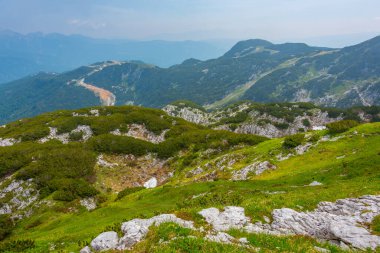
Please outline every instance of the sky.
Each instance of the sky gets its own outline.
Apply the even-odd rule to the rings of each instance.
[[[375,36],[380,35],[380,0],[0,0],[0,30],[12,30],[24,34],[34,32],[72,34],[79,34],[99,38],[118,38],[140,40],[151,40],[155,39],[172,40],[240,40],[252,38],[259,38],[269,40],[273,42],[305,42],[316,45],[338,47],[357,43]]]

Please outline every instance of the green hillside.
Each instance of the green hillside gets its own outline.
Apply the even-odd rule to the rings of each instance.
[[[10,213],[0,215],[0,240],[0,252],[78,252],[104,231],[115,231],[121,236],[120,224],[135,218],[145,219],[162,214],[174,214],[181,219],[194,222],[195,229],[183,228],[174,223],[164,223],[158,226],[152,226],[146,236],[128,252],[318,252],[318,248],[328,249],[332,252],[343,252],[342,248],[312,236],[292,235],[275,235],[247,232],[240,229],[230,229],[225,232],[234,238],[227,244],[205,239],[211,232],[211,227],[198,212],[206,208],[215,207],[221,210],[227,206],[242,206],[253,224],[259,221],[265,223],[272,220],[273,210],[286,207],[301,212],[314,210],[320,202],[380,194],[380,159],[379,155],[380,123],[372,123],[357,125],[347,121],[330,124],[327,130],[308,132],[288,137],[271,139],[250,135],[214,130],[169,116],[160,110],[129,106],[116,107],[96,107],[71,111],[60,111],[14,122],[0,128],[0,213],[10,208]],[[378,217],[370,223],[361,225],[373,229],[372,234],[378,233]],[[154,177],[158,185],[146,185]],[[236,240],[244,236],[247,240],[244,244]]]

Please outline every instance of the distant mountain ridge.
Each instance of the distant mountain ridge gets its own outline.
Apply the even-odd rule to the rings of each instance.
[[[380,100],[380,36],[360,44],[342,49],[333,49],[318,47],[313,47],[300,43],[273,44],[263,40],[251,40],[240,42],[219,58],[203,61],[195,59],[189,59],[180,64],[165,68],[139,62],[126,62],[112,61],[97,63],[60,74],[41,74],[6,84],[0,85],[0,121],[5,122],[58,109],[71,109],[102,104],[106,104],[99,93],[88,87],[104,91],[115,98],[110,100],[114,105],[133,104],[160,108],[174,101],[184,99],[193,101],[204,106],[208,109],[214,109],[242,99],[252,100],[258,102],[310,102],[323,106],[341,107],[378,105]]]
[[[179,63],[188,58],[193,57],[204,59],[216,57],[222,54],[224,49],[207,42],[187,41],[139,41],[115,39],[95,39],[79,35],[72,35],[32,33],[24,35],[11,31],[0,31],[0,83],[3,83],[18,79],[28,75],[42,71],[51,72],[62,72],[95,62],[111,59],[122,60],[139,60],[166,67]]]

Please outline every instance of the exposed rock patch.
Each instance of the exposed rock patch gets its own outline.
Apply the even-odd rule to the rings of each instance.
[[[143,184],[144,187],[147,188],[155,188],[157,186],[157,182],[158,183],[156,178],[154,177],[150,179]]]
[[[91,247],[96,251],[103,251],[115,249],[118,246],[119,238],[117,233],[113,231],[107,231],[109,232],[104,232],[99,235],[94,239],[93,239],[91,243]]]
[[[256,162],[241,169],[233,172],[232,176],[232,180],[247,180],[249,175],[250,174],[259,175],[263,173],[264,171],[268,170],[272,170],[276,169],[276,166],[267,161],[263,161],[265,162]]]
[[[97,207],[96,202],[94,198],[85,198],[80,200],[80,204],[85,207],[88,211],[94,210]]]
[[[35,187],[34,182],[30,179],[26,181],[20,180],[13,180],[5,187],[0,191],[0,201],[5,201],[0,206],[0,214],[12,214],[12,217],[20,219],[26,216],[30,216],[32,211],[27,209],[33,205],[38,199],[39,194]]]
[[[128,126],[128,131],[127,133],[123,133],[118,129],[115,130],[111,132],[111,134],[121,136],[127,136],[151,142],[152,143],[157,144],[162,142],[165,141],[165,135],[169,129],[162,131],[160,135],[157,135],[146,128],[145,125],[135,124],[131,124],[129,125]]]
[[[19,142],[18,140],[11,138],[6,138],[4,139],[0,138],[0,147],[14,146],[13,145]]]
[[[334,203],[330,202],[321,202],[315,210],[310,212],[298,212],[289,208],[275,209],[272,213],[272,218],[273,222],[271,224],[251,223],[248,217],[245,216],[243,207],[226,207],[223,213],[215,208],[205,209],[198,213],[203,216],[207,222],[211,224],[216,231],[225,231],[233,228],[242,229],[251,233],[266,233],[276,235],[305,235],[324,240],[336,242],[343,245],[348,244],[355,248],[362,249],[370,248],[373,249],[380,246],[380,236],[372,235],[365,225],[371,223],[375,216],[380,215],[380,196],[369,195],[358,198],[351,198],[338,200]]]
[[[172,170],[167,163],[167,160],[157,158],[155,155],[151,154],[139,157],[135,157],[134,155],[99,155],[96,168],[98,177],[98,185],[105,190],[109,189],[109,188],[116,192],[123,190],[126,188],[143,186],[148,181],[154,177],[157,181],[156,186],[162,185],[173,175]]]
[[[172,222],[177,224],[185,228],[195,229],[192,221],[188,221],[181,219],[177,217],[173,214],[162,214],[148,219],[135,219],[125,222],[121,224],[121,230],[124,235],[119,239],[119,238],[116,232],[112,231],[102,233],[95,238],[91,243],[91,247],[96,251],[101,251],[117,249],[118,250],[126,250],[131,249],[137,243],[144,239],[148,232],[150,226],[158,226],[163,223]],[[89,246],[82,249],[84,253],[86,250],[90,250]]]
[[[44,143],[54,139],[59,141],[65,144],[69,143],[70,138],[70,133],[78,133],[83,133],[83,135],[81,139],[82,141],[86,141],[90,138],[92,137],[93,133],[90,127],[85,125],[80,125],[75,129],[73,130],[69,133],[65,133],[59,134],[57,128],[51,127],[49,127],[50,132],[49,135],[39,140],[40,143]]]

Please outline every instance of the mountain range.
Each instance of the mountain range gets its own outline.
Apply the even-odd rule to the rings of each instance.
[[[191,57],[196,57],[202,59],[207,59],[218,56],[224,52],[224,47],[217,43],[198,41],[164,41],[160,40],[150,41],[138,41],[118,39],[98,39],[77,35],[66,35],[55,33],[51,34],[33,33],[24,35],[8,30],[0,31],[0,83],[12,81],[41,71],[48,72],[59,72],[71,70],[80,66],[110,59],[121,60],[139,60],[147,62],[163,67],[167,67],[180,62]]]
[[[239,100],[252,100],[258,102],[311,102],[321,106],[334,107],[344,107],[378,105],[380,100],[380,36],[356,45],[339,49],[313,47],[300,43],[273,44],[264,40],[250,40],[239,42],[220,58],[208,60],[189,59],[180,64],[165,68],[141,62],[109,61],[97,63],[59,74],[53,73],[42,73],[12,82],[0,85],[0,122],[7,122],[21,118],[59,109],[70,109],[98,105],[122,105],[129,104],[160,108],[171,102],[184,99],[193,101],[202,105],[207,109],[216,109]]]

